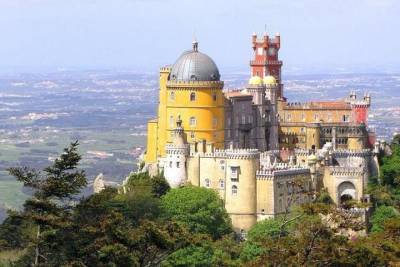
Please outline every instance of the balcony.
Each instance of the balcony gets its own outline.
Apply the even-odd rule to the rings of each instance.
[[[263,65],[261,66],[268,65],[282,65],[282,61],[278,60],[266,60],[268,61],[260,60],[251,60],[250,63],[250,65]]]

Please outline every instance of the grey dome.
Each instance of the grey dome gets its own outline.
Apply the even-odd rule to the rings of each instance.
[[[170,80],[175,81],[219,81],[220,77],[219,71],[217,66],[213,60],[207,55],[198,51],[197,48],[197,42],[193,42],[193,50],[187,51],[182,54],[177,60],[172,67],[170,75]]]

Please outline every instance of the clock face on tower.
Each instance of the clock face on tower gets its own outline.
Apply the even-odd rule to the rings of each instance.
[[[276,52],[276,49],[273,47],[272,47],[268,49],[268,55],[271,56],[275,56]]]

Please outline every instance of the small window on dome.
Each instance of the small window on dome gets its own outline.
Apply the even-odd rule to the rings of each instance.
[[[197,79],[196,75],[191,75],[190,79],[191,77],[191,80],[197,80]]]
[[[176,80],[176,75],[172,75],[172,80]]]

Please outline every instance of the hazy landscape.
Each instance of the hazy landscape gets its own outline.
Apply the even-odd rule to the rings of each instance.
[[[106,181],[120,183],[136,166],[136,159],[144,151],[146,130],[145,124],[148,119],[155,116],[155,110],[158,99],[158,73],[147,73],[100,71],[87,71],[85,72],[59,72],[47,74],[34,74],[4,75],[0,77],[0,187],[0,220],[6,208],[17,208],[21,206],[28,192],[6,172],[6,168],[13,166],[31,166],[39,169],[48,165],[62,150],[71,141],[79,140],[81,153],[83,158],[81,167],[85,169],[90,183],[100,173],[104,174]],[[369,121],[370,128],[376,129],[378,138],[388,139],[396,132],[400,132],[400,74],[335,74],[331,75],[287,75],[284,79],[286,97],[292,102],[300,102],[306,100],[334,99],[347,96],[349,90],[356,90],[361,98],[366,91],[372,94],[372,105]],[[244,87],[248,77],[247,73],[222,74],[226,89]],[[90,186],[85,193],[91,193]]]

